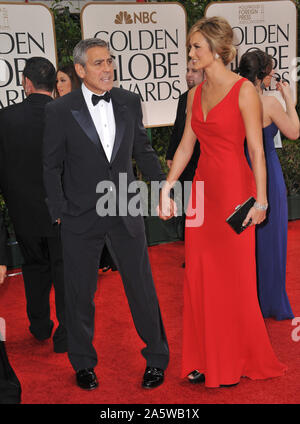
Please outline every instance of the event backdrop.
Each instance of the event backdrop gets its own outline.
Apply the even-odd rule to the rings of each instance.
[[[56,43],[55,36],[53,15],[46,6],[38,4],[12,3],[0,2],[0,108],[22,101],[25,95],[22,86],[22,73],[27,59],[33,56],[40,56],[48,58],[56,68],[57,66]]]
[[[291,87],[295,103],[297,95],[297,11],[295,3],[290,0],[268,1],[211,2],[206,9],[205,15],[209,17],[214,16],[222,16],[228,20],[232,27],[234,32],[234,43],[237,48],[237,55],[235,59],[231,64],[232,69],[236,68],[243,53],[256,48],[263,50],[273,57],[276,75],[281,77],[282,81],[288,81]],[[275,79],[267,93],[274,95],[281,101],[281,97],[275,90]]]
[[[116,64],[115,83],[140,95],[142,102],[144,117],[144,123],[147,127],[173,125],[179,95],[187,89],[185,80],[186,60],[186,13],[184,7],[177,2],[155,3],[93,2],[85,6],[81,13],[82,37],[101,37],[109,42]],[[234,30],[235,41],[238,51],[237,59],[230,65],[234,70],[242,54],[246,51],[257,47],[266,50],[274,59],[276,73],[284,80],[289,81],[296,102],[296,84],[299,59],[296,55],[297,33],[297,9],[292,0],[268,1],[242,1],[210,3],[206,10],[206,16],[221,15],[228,19]],[[57,61],[53,14],[45,5],[36,4],[0,2],[0,108],[23,100],[24,94],[21,83],[21,75],[27,58],[34,56],[46,56],[56,67]],[[276,95],[274,82],[268,94]]]
[[[144,125],[148,127],[168,125],[173,125],[179,96],[187,89],[185,77],[186,69],[186,12],[182,5],[176,2],[162,3],[96,3],[92,2],[83,8],[81,14],[81,21],[83,38],[96,37],[103,39],[109,43],[116,65],[115,84],[119,86],[139,94],[142,101]]]

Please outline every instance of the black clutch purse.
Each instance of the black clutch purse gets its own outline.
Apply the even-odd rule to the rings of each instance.
[[[251,218],[249,221],[247,225],[246,226],[242,226],[242,224],[246,217],[249,211],[256,201],[254,197],[250,197],[249,199],[245,201],[242,205],[238,205],[235,209],[235,210],[226,220],[226,221],[237,234],[239,234],[243,232],[251,223]]]

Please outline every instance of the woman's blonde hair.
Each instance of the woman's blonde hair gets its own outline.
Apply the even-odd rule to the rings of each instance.
[[[225,65],[226,65],[232,61],[236,55],[236,50],[232,43],[233,41],[233,31],[230,25],[227,20],[221,17],[216,16],[216,17],[207,18],[203,18],[197,21],[191,28],[188,34],[187,40],[187,44],[189,47],[191,36],[197,32],[200,32],[205,38],[209,45],[211,52],[215,54],[216,53],[219,55]]]

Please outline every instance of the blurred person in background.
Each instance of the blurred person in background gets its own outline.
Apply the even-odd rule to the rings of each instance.
[[[285,183],[279,159],[274,144],[274,138],[279,129],[288,139],[297,139],[299,135],[299,121],[292,97],[291,90],[287,82],[277,81],[276,88],[280,93],[286,105],[286,111],[277,99],[273,96],[264,95],[264,90],[270,86],[274,74],[272,57],[258,49],[246,53],[241,57],[238,72],[253,83],[261,100],[263,109],[263,137],[267,171],[267,196],[269,205],[266,220],[256,227],[256,257],[258,284],[258,297],[263,316],[267,318],[272,317],[278,320],[290,319],[294,317],[286,291],[286,272],[288,217],[287,194]],[[246,155],[249,163],[251,163],[246,146]]]
[[[72,63],[59,67],[57,71],[56,78],[55,97],[60,97],[66,94],[67,94],[73,90],[79,88],[81,84],[80,80],[75,71],[74,65]]]
[[[55,353],[63,353],[67,351],[67,336],[65,326],[64,286],[62,251],[59,227],[52,224],[46,202],[46,195],[43,180],[42,151],[44,126],[44,116],[46,104],[53,101],[52,94],[55,86],[56,76],[55,68],[49,60],[43,57],[31,57],[26,63],[23,73],[22,82],[25,93],[27,97],[23,102],[9,106],[0,110],[0,185],[24,260],[22,268],[27,306],[27,313],[30,324],[29,329],[33,336],[39,341],[43,341],[51,337],[54,323],[50,318],[50,291],[54,285],[56,316],[59,324],[53,335],[53,348]]]

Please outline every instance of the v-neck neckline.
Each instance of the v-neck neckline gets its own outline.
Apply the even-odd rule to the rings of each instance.
[[[205,124],[207,121],[208,116],[211,112],[213,110],[224,101],[231,92],[238,82],[244,78],[239,78],[231,87],[229,90],[222,99],[213,106],[207,113],[205,119],[204,118],[204,114],[202,104],[202,92],[203,86],[206,81],[205,80],[201,87],[200,100],[201,109],[202,115],[202,119]]]

